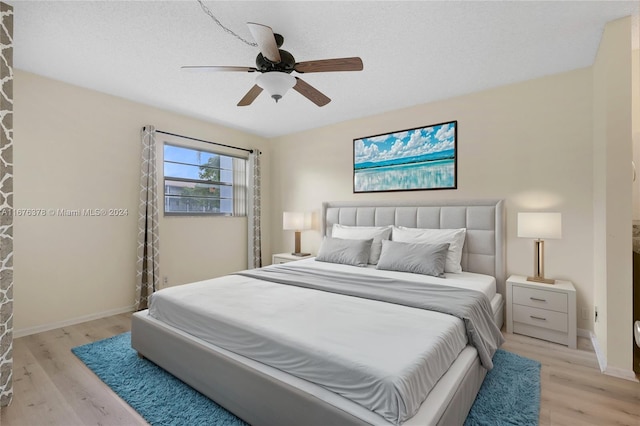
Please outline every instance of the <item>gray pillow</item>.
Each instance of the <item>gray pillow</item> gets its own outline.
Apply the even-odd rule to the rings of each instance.
[[[370,256],[368,263],[375,265],[379,258],[382,245],[380,240],[389,240],[391,236],[392,226],[373,227],[363,226],[349,226],[337,224],[333,224],[331,237],[335,238],[352,239],[358,239],[362,240],[372,238],[373,242],[371,247]]]
[[[357,266],[366,266],[368,262],[373,239],[361,240],[325,237],[319,250],[316,260],[319,261]]]
[[[408,243],[385,240],[383,240],[381,255],[376,268],[379,269],[414,273],[439,277],[444,277],[445,264],[450,243],[432,244]]]

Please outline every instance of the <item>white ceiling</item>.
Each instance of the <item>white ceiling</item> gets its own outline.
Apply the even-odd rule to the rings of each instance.
[[[347,2],[299,1],[205,1],[222,23],[246,39],[253,40],[245,22],[256,22],[268,25],[286,38],[283,47],[300,62],[338,57],[361,56],[365,71],[307,74],[301,77],[333,100],[321,109],[292,89],[277,105],[264,91],[250,107],[236,107],[237,103],[253,85],[257,73],[190,73],[179,70],[182,65],[225,65],[254,66],[258,50],[227,34],[204,13],[196,1],[6,1],[14,6],[14,60],[16,68],[267,137],[272,137],[450,97],[592,65],[605,23],[638,12],[639,1],[412,1],[408,2],[354,1]]]

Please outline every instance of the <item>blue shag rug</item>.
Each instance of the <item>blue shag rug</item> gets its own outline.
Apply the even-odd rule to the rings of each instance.
[[[541,365],[538,361],[532,360],[504,350],[498,349],[493,358],[494,368],[488,372],[466,420],[464,426],[514,425],[521,426],[537,426],[539,421],[540,399],[540,375]]]
[[[97,376],[153,426],[185,425],[230,426],[245,426],[246,423],[192,388],[146,359],[139,358],[130,345],[130,333],[124,333],[113,337],[74,348],[72,352],[90,368]],[[540,394],[540,363],[500,349],[494,354],[494,368],[488,373],[464,426],[489,425],[538,425]]]

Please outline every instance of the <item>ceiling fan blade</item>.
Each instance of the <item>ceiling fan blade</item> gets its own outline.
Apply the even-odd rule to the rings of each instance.
[[[270,61],[274,63],[280,63],[281,59],[274,33],[270,27],[260,24],[248,22],[247,25],[263,56]]]
[[[347,58],[341,58],[310,61],[295,63],[294,70],[300,73],[325,72],[340,71],[359,71],[363,70],[363,64],[361,58],[357,57],[351,57]]]
[[[226,71],[249,72],[254,72],[258,70],[252,67],[232,66],[182,66],[181,70],[185,71],[200,72],[215,72]]]
[[[329,103],[332,100],[326,96],[316,89],[301,79],[297,77],[296,78],[297,81],[293,88],[295,90],[310,100],[315,104],[320,107],[321,107]]]
[[[263,90],[260,86],[256,85],[255,84],[239,102],[236,106],[247,106],[251,104]]]

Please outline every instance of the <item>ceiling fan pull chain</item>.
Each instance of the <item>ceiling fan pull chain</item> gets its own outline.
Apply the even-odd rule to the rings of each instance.
[[[232,35],[241,41],[245,43],[250,46],[256,47],[258,43],[248,41],[240,36],[230,29],[224,26],[219,20],[211,11],[201,0],[197,0],[201,7],[203,11],[213,19],[215,23],[219,26],[226,32]]]

